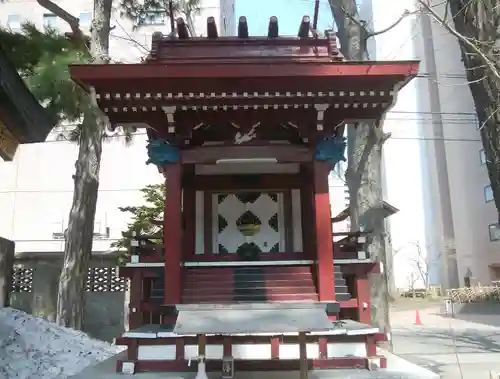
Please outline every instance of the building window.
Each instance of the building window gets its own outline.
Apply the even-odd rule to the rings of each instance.
[[[165,11],[152,11],[148,12],[144,13],[146,14],[140,16],[137,23],[139,26],[156,25],[164,25],[165,23]]]
[[[500,228],[498,224],[498,223],[494,224],[490,224],[489,227],[489,233],[490,241],[499,241],[500,239]]]
[[[488,202],[493,201],[493,193],[491,185],[488,185],[484,187],[484,194],[485,202]]]
[[[80,13],[79,18],[79,23],[81,27],[89,27],[91,23],[92,13],[90,12],[83,12],[85,13]]]
[[[14,14],[8,16],[7,23],[8,27],[12,29],[20,29],[21,27],[21,20],[20,15]]]
[[[57,20],[57,16],[51,13],[47,13],[43,15],[43,23],[44,27],[49,28],[55,28],[56,26]]]
[[[481,149],[479,153],[480,155],[480,161],[482,165],[486,164],[486,154],[484,149]]]

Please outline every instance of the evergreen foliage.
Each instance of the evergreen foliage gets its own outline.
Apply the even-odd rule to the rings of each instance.
[[[165,192],[166,188],[165,184],[156,184],[152,185],[148,185],[140,191],[143,193],[144,205],[120,207],[119,210],[131,215],[131,221],[129,222],[125,233],[129,233],[134,231],[143,234],[153,234],[158,232],[163,228],[154,224],[153,221],[158,221],[162,222],[164,213],[165,199]],[[121,250],[127,249],[130,245],[130,239],[125,237],[110,245],[114,248]],[[121,255],[121,259],[125,258]],[[161,241],[154,241],[159,243]]]
[[[68,64],[81,63],[88,63],[91,59],[85,47],[81,47],[72,40],[52,29],[48,28],[43,31],[38,30],[33,24],[27,23],[22,26],[21,32],[17,33],[11,30],[0,28],[0,42],[8,58],[24,79],[28,87],[45,109],[48,115],[59,122],[64,119],[73,122],[79,121],[84,113],[90,106],[89,98],[82,88],[72,81],[68,69]]]

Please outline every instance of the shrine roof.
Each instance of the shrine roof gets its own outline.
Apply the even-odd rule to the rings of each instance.
[[[326,304],[318,303],[252,303],[244,304],[240,303],[223,305],[217,304],[176,305],[179,314],[173,332],[177,334],[222,334],[245,333],[284,333],[322,331],[331,329],[331,324],[326,313]]]
[[[379,119],[394,103],[397,92],[418,73],[419,61],[345,61],[339,50],[335,33],[328,31],[321,37],[312,29],[309,18],[305,15],[300,22],[298,35],[294,37],[279,37],[276,17],[270,17],[268,35],[263,37],[249,37],[246,18],[240,17],[237,37],[218,37],[214,18],[207,18],[207,38],[190,38],[183,20],[177,19],[176,35],[165,36],[160,33],[154,33],[150,55],[143,64],[73,65],[69,67],[72,78],[86,89],[94,88],[99,106],[114,125],[133,124],[139,127],[149,127],[151,138],[163,138],[174,144],[188,146],[226,141],[237,126],[243,130],[259,127],[262,140],[295,140],[299,133],[302,141],[314,142],[319,135],[331,135],[340,124],[359,119]],[[297,130],[293,133],[283,134],[283,129]]]
[[[137,92],[166,93],[217,93],[283,91],[296,92],[300,91],[325,92],[331,91],[333,86],[345,89],[360,87],[370,88],[394,87],[395,83],[406,80],[418,72],[418,62],[361,62],[345,61],[339,50],[336,34],[329,30],[322,36],[312,29],[309,16],[304,16],[300,22],[297,37],[283,37],[278,34],[278,18],[270,17],[267,36],[249,37],[246,17],[240,17],[237,37],[219,37],[213,16],[207,19],[206,38],[190,38],[183,18],[177,19],[176,34],[166,36],[158,32],[153,34],[150,54],[144,63],[135,64],[87,65],[71,65],[70,71],[73,78],[85,87],[94,86],[97,93]]]
[[[0,156],[5,159],[11,160],[19,143],[26,143],[41,142],[45,140],[49,132],[53,128],[54,124],[49,118],[43,108],[38,102],[26,86],[14,67],[8,59],[4,52],[0,47]]]

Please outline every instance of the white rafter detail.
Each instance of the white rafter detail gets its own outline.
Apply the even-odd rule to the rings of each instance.
[[[102,96],[98,93],[96,93],[95,96],[98,101],[101,97]]]
[[[121,98],[121,94],[120,93],[116,93],[115,96],[116,99],[120,99]]]

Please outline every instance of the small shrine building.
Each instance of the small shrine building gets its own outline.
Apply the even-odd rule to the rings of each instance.
[[[130,260],[119,271],[131,280],[129,329],[116,342],[128,346],[127,358],[117,364],[120,372],[166,371],[180,372],[201,369],[220,372],[227,379],[241,371],[300,370],[303,377],[309,369],[358,368],[385,367],[385,358],[377,354],[376,343],[387,336],[371,325],[371,305],[368,275],[380,272],[380,264],[363,251],[364,236],[360,233],[345,233],[343,240],[333,242],[328,176],[334,165],[344,158],[343,126],[350,121],[381,119],[393,103],[397,92],[417,74],[419,62],[350,62],[342,58],[334,32],[327,32],[325,37],[312,37],[310,21],[306,15],[299,23],[298,37],[280,37],[277,17],[270,18],[268,36],[250,37],[246,18],[241,16],[236,37],[219,37],[213,17],[207,20],[207,38],[189,38],[183,19],[178,19],[176,37],[154,33],[150,56],[144,64],[76,65],[69,67],[73,79],[87,89],[94,88],[99,106],[113,124],[147,128],[149,161],[157,165],[167,180],[164,220],[151,220],[163,225],[163,232],[155,235],[131,234]],[[189,366],[190,360],[201,356],[198,363]]]

